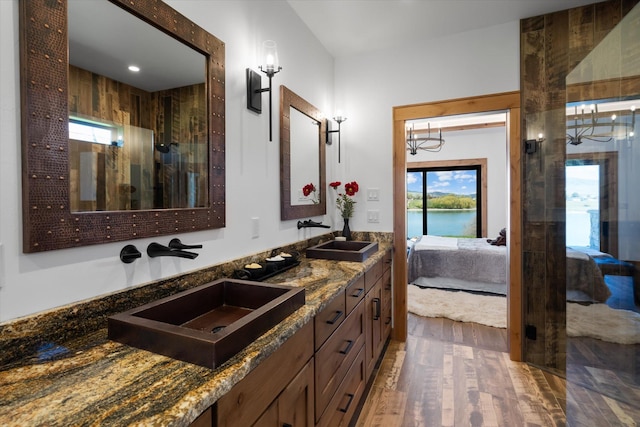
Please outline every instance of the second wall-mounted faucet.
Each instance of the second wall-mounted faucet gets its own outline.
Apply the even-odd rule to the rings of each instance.
[[[172,239],[169,244],[169,246],[165,246],[155,242],[150,243],[147,248],[147,254],[150,258],[167,256],[194,259],[200,254],[184,250],[185,249],[191,249],[202,248],[202,245],[185,245],[178,239]]]
[[[320,222],[315,222],[310,219],[308,220],[302,221],[298,221],[297,224],[297,229],[314,227],[321,228],[330,228],[330,226],[328,225],[324,225]]]

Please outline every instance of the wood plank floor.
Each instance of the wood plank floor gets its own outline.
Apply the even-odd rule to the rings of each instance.
[[[360,427],[430,426],[633,426],[640,418],[640,412],[638,408],[599,394],[579,385],[567,384],[565,380],[526,364],[509,361],[506,330],[488,327],[472,323],[463,323],[440,318],[430,319],[409,314],[407,343],[390,342],[356,424]]]

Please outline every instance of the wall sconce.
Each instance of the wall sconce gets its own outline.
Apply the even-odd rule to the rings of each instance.
[[[268,88],[262,88],[261,75],[249,68],[246,69],[247,91],[247,108],[259,114],[262,112],[262,93],[268,91],[269,95],[269,141],[272,141],[272,79],[275,74],[279,72],[282,68],[279,64],[277,50],[277,43],[271,40],[268,40],[263,43],[263,55],[264,65],[259,66],[260,71],[266,74],[269,80],[269,84]]]
[[[338,126],[337,130],[329,130],[329,121],[327,118],[326,144],[331,146],[332,142],[330,136],[331,133],[338,133],[338,162],[341,163],[341,156],[340,135],[341,123],[347,120],[347,118],[343,116],[339,111],[332,119],[337,122]]]
[[[529,139],[524,141],[525,143],[525,153],[528,154],[532,154],[538,151],[539,145],[541,143],[545,141],[544,135],[540,132],[537,139]]]
[[[445,142],[442,136],[442,131],[439,127],[438,133],[438,137],[431,137],[430,123],[427,123],[427,137],[417,137],[418,132],[415,132],[413,124],[409,127],[407,127],[407,131],[408,135],[406,140],[407,148],[411,155],[416,155],[418,150],[436,152],[440,151]],[[426,145],[424,144],[431,141],[431,145]]]

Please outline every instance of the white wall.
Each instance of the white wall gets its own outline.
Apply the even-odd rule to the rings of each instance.
[[[380,201],[366,203],[363,190],[357,196],[356,212],[351,225],[353,230],[392,231],[392,181],[391,115],[393,106],[517,90],[519,86],[519,23],[515,22],[419,44],[335,61],[310,33],[284,1],[208,1],[168,0],[169,4],[226,43],[226,112],[227,228],[158,238],[164,244],[172,237],[179,237],[187,243],[202,243],[204,247],[196,260],[144,257],[131,264],[122,264],[117,256],[124,244],[133,243],[143,252],[152,239],[145,239],[25,255],[21,247],[21,181],[18,36],[18,0],[0,0],[0,112],[0,243],[0,322],[157,280],[323,233],[324,229],[296,229],[296,221],[280,222],[279,194],[278,93],[274,94],[274,142],[268,143],[267,113],[258,116],[246,109],[245,67],[257,67],[257,56],[263,39],[277,40],[283,71],[274,78],[274,86],[284,84],[329,115],[336,109],[342,109],[348,118],[342,127],[342,163],[337,163],[337,144],[327,147],[327,180],[357,180],[363,189],[380,188]],[[342,227],[331,202],[326,217],[315,218]],[[366,224],[366,209],[380,210],[380,224]],[[260,217],[260,238],[251,239],[251,217]]]
[[[170,5],[225,42],[226,48],[226,179],[227,225],[224,229],[138,240],[32,254],[22,254],[21,183],[18,23],[18,0],[0,0],[0,69],[1,73],[0,188],[0,321],[7,320],[146,283],[310,237],[328,231],[316,228],[297,230],[296,221],[280,222],[279,119],[279,86],[283,84],[322,110],[333,111],[334,73],[334,60],[284,1],[167,1]],[[245,68],[250,67],[256,70],[262,42],[268,38],[278,41],[280,63],[284,69],[274,77],[273,120],[273,142],[268,142],[268,112],[258,115],[246,109]],[[185,243],[203,243],[198,259],[158,258],[150,259],[146,255],[132,264],[123,264],[118,257],[121,248],[128,243],[134,244],[144,253],[147,245],[154,240],[166,244],[173,237],[180,237]],[[259,217],[260,237],[251,239],[251,217]],[[267,94],[262,103],[267,105]]]
[[[506,127],[485,128],[443,133],[445,143],[440,152],[419,151],[415,156],[407,155],[407,162],[420,162],[487,158],[487,233],[487,237],[496,238],[501,229],[507,227],[507,206],[509,198],[507,191],[507,158]]]
[[[336,105],[341,106],[349,120],[342,124],[343,162],[336,172],[342,180],[356,179],[362,188],[380,188],[380,202],[366,201],[362,194],[350,225],[353,230],[393,231],[392,204],[392,107],[397,106],[519,90],[519,21],[510,23],[430,41],[354,57],[336,59]],[[366,224],[366,210],[380,210],[380,222],[376,224]]]

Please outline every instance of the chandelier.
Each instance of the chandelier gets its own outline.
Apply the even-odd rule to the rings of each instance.
[[[574,119],[569,118],[567,129],[567,144],[578,145],[587,140],[597,142],[608,142],[612,140],[616,137],[633,137],[635,126],[635,105],[630,106],[628,110],[618,111],[622,116],[620,119],[617,114],[610,114],[611,112],[599,114],[597,104],[591,104],[585,113],[586,105],[582,105],[579,112],[575,105],[573,115],[567,114]]]
[[[415,131],[413,124],[409,127],[407,127],[407,149],[411,155],[416,155],[418,150],[430,151],[431,152],[436,152],[440,151],[445,142],[442,136],[442,131],[440,127],[438,130],[438,137],[431,136],[430,123],[427,123],[426,136],[420,137],[417,135],[425,130],[421,130]]]

